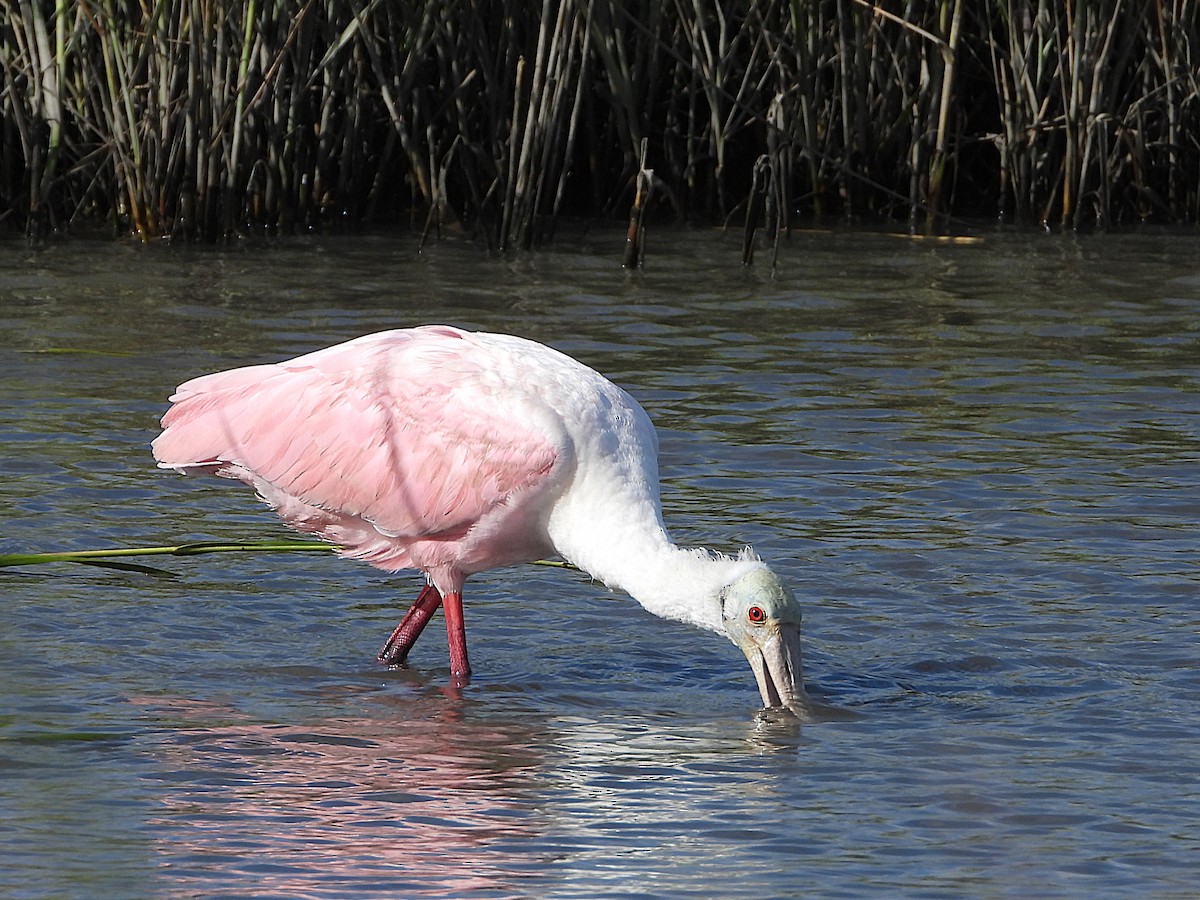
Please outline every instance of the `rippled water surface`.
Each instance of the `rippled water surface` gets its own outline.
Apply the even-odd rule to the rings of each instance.
[[[680,541],[732,551],[750,543],[788,579],[805,608],[806,675],[814,695],[853,716],[799,727],[756,721],[757,692],[745,661],[729,641],[656,618],[573,572],[534,567],[491,572],[469,582],[467,615],[476,676],[465,690],[449,688],[444,641],[431,630],[404,671],[380,668],[373,656],[420,581],[323,556],[212,556],[156,562],[175,577],[67,566],[0,570],[0,895],[31,897],[243,896],[674,897],[1193,897],[1200,888],[1200,573],[1200,262],[1194,236],[988,236],[974,245],[946,245],[864,234],[797,235],[784,246],[778,272],[740,269],[738,239],[704,232],[654,235],[646,272],[630,275],[617,266],[622,235],[610,231],[516,260],[486,259],[477,248],[444,243],[417,254],[414,239],[391,236],[305,240],[227,251],[71,243],[36,252],[0,246],[0,549],[76,549],[285,534],[244,488],[156,471],[147,449],[171,388],[198,373],[290,356],[372,330],[435,321],[522,334],[564,349],[629,387],[660,425],[666,515]]]

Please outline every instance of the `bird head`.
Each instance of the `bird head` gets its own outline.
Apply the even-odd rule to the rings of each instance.
[[[766,566],[759,566],[743,574],[724,588],[721,593],[722,620],[727,635],[745,654],[754,673],[765,708],[782,707],[801,717],[806,717],[810,703],[802,683],[800,639],[801,610],[793,595]]]

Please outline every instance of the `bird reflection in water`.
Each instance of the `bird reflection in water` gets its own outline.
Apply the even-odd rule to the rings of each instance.
[[[514,885],[528,875],[529,857],[517,851],[539,825],[530,783],[541,762],[530,733],[517,725],[493,719],[473,723],[458,704],[433,697],[392,710],[389,701],[371,701],[371,716],[283,724],[252,721],[233,710],[181,700],[141,698],[147,715],[173,722],[173,736],[163,744],[164,813],[152,824],[172,889],[223,889],[252,877],[256,894],[296,897],[336,885],[339,890],[386,891],[395,896],[437,896],[484,891],[490,896],[519,895]]]

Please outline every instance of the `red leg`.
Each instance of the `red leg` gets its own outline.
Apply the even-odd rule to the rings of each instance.
[[[409,651],[442,602],[442,597],[433,585],[426,585],[384,645],[378,655],[379,660],[387,664],[399,664],[404,662]]]
[[[461,593],[447,593],[444,599],[444,613],[446,620],[451,676],[466,678],[471,674],[467,651]]]

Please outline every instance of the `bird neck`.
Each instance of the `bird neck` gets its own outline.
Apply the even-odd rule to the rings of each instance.
[[[724,634],[720,595],[723,588],[753,566],[763,564],[751,555],[728,557],[701,549],[681,548],[671,541],[656,511],[652,518],[611,523],[590,519],[554,537],[555,545],[563,557],[609,587],[626,592],[651,613]]]
[[[706,550],[678,547],[667,540],[666,544],[628,548],[620,573],[606,584],[624,590],[650,612],[662,617],[684,622],[719,633],[724,633],[721,593],[723,589],[754,563],[748,559],[732,558]]]

